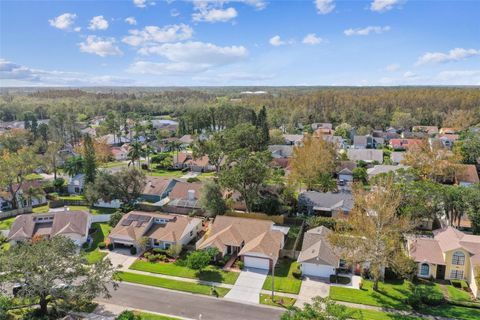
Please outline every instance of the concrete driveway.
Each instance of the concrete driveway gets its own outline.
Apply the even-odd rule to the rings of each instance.
[[[128,269],[138,257],[138,253],[137,255],[131,255],[129,249],[116,249],[113,251],[109,251],[107,256],[105,257],[109,259],[114,267],[116,267],[123,266],[119,269],[124,270],[128,270]]]
[[[227,294],[224,298],[240,301],[259,304],[259,296],[268,273],[268,270],[258,269],[253,268],[249,268],[240,272],[240,275],[237,280],[233,287]]]
[[[299,307],[303,307],[304,303],[311,303],[311,299],[314,297],[319,296],[324,298],[329,296],[330,286],[327,279],[312,277],[305,277],[302,281],[301,287],[295,306]]]

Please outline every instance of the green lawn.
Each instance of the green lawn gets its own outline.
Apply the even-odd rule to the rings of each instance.
[[[413,316],[406,316],[393,313],[389,313],[380,311],[361,309],[353,308],[347,308],[354,313],[350,316],[354,319],[369,320],[419,320],[423,318]]]
[[[373,282],[364,279],[363,284],[363,288],[359,290],[333,286],[330,289],[330,296],[333,300],[344,301],[348,302],[382,307],[400,310],[412,310],[405,302],[408,296],[412,294],[407,281],[399,281],[379,284],[379,292],[374,292],[372,288]],[[421,313],[451,318],[466,319],[480,319],[480,309],[456,306],[446,304],[434,307],[424,307],[418,311]],[[438,284],[425,283],[420,285],[424,289],[430,291],[430,295],[443,295]]]
[[[86,206],[68,206],[71,211],[80,210],[81,210],[89,212],[94,215],[101,214],[111,214],[117,211],[119,209],[109,208],[90,207]]]
[[[179,320],[179,318],[177,318],[169,317],[155,314],[140,312],[135,314],[137,314],[140,316],[141,320]]]
[[[446,288],[448,293],[449,299],[453,301],[462,301],[471,302],[472,300],[470,293],[464,290],[457,288],[452,285],[445,285]]]
[[[63,200],[82,201],[86,200],[84,196],[82,195],[70,195],[68,196],[58,196],[58,199]]]
[[[101,242],[104,242],[109,233],[112,228],[106,223],[95,223],[91,226],[97,230],[94,235],[92,244],[90,248],[85,250],[85,256],[89,264],[92,264],[103,259],[107,254],[106,252],[100,252],[97,245]]]
[[[114,161],[112,162],[105,163],[100,166],[100,168],[106,168],[121,167],[126,166],[129,164],[123,161]]]
[[[152,286],[181,291],[199,294],[207,295],[211,295],[211,286],[203,285],[187,282],[168,279],[138,274],[126,272],[118,272],[117,275],[118,278],[123,281]],[[216,290],[221,298],[228,293],[229,289],[217,287]]]
[[[12,225],[14,220],[15,220],[15,217],[11,217],[13,218],[10,218],[0,221],[0,230],[6,230],[10,229],[11,225]]]
[[[130,269],[148,272],[168,275],[202,280],[230,284],[234,284],[240,274],[236,272],[230,272],[224,271],[217,267],[213,266],[209,266],[200,272],[175,263],[151,263],[151,262],[136,260],[130,267]]]
[[[40,180],[44,178],[39,174],[35,173],[34,173],[32,173],[25,176],[26,181],[27,180]]]
[[[170,170],[156,169],[152,169],[152,171],[142,171],[148,176],[168,177],[171,178],[178,178],[186,174],[186,172],[182,172],[181,170]]]
[[[46,205],[39,206],[34,208],[32,208],[32,212],[35,213],[45,213],[49,212],[50,209],[48,204],[44,204]]]
[[[270,305],[272,306],[283,307],[288,308],[294,305],[296,301],[296,299],[287,297],[279,296],[274,295],[274,301],[271,300],[271,295],[267,294],[260,294],[260,304]]]
[[[300,291],[301,284],[301,280],[296,278],[291,273],[298,268],[299,264],[293,260],[287,259],[279,259],[275,267],[274,290],[280,292],[296,294]],[[272,278],[270,274],[269,274],[262,288],[266,290],[271,290],[272,284]]]

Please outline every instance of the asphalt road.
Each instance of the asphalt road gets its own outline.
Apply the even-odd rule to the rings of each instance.
[[[284,310],[279,309],[239,303],[222,299],[204,296],[185,293],[180,293],[163,289],[125,283],[120,283],[119,288],[115,291],[111,290],[112,297],[109,299],[98,298],[97,301],[123,306],[134,309],[140,309],[194,319],[207,320],[270,320],[279,319]]]

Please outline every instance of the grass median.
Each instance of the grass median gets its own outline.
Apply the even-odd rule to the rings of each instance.
[[[157,287],[174,290],[198,294],[207,295],[211,295],[211,286],[203,285],[194,283],[162,278],[158,277],[139,274],[132,273],[128,272],[117,272],[116,277],[122,281],[133,283],[140,284]],[[229,289],[217,287],[215,287],[219,297],[223,297],[228,293]]]

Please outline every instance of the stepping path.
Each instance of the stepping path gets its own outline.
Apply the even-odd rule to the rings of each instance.
[[[260,295],[262,288],[267,276],[269,270],[256,269],[252,268],[248,268],[241,272],[235,284],[231,290],[227,294],[225,298],[243,302],[259,304]]]

